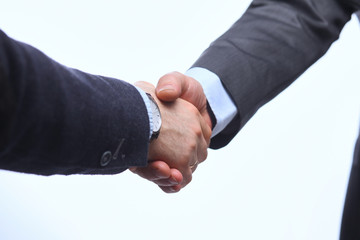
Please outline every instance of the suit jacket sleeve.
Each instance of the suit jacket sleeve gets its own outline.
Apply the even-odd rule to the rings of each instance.
[[[236,104],[238,114],[230,124],[222,132],[212,139],[211,148],[219,148],[225,146],[257,111],[263,105],[269,101],[288,86],[311,65],[322,56],[323,56],[333,42],[338,39],[341,30],[352,14],[359,5],[359,1],[317,0],[254,0],[242,17],[224,34],[212,44],[195,63],[192,67],[203,67],[213,72],[219,76],[227,91]]]
[[[87,74],[77,70],[66,67],[52,60],[36,49],[23,43],[13,40],[0,31],[0,168],[9,170],[46,175],[57,174],[107,174],[118,173],[126,169],[130,166],[144,166],[147,162],[147,156],[149,133],[149,122],[146,107],[138,91],[131,84],[115,79]]]

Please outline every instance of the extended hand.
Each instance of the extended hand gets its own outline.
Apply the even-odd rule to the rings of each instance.
[[[186,101],[179,99],[170,103],[163,103],[156,98],[154,88],[150,83],[140,82],[135,84],[145,91],[153,95],[159,106],[162,116],[162,125],[159,138],[150,142],[148,158],[150,162],[148,166],[144,168],[132,168],[131,170],[139,175],[152,181],[159,185],[165,192],[172,192],[179,191],[181,187],[185,186],[191,181],[193,172],[196,168],[197,164],[205,160],[207,156],[207,148],[209,144],[211,133],[211,129],[205,121],[199,111],[191,104]]]
[[[156,94],[159,99],[166,102],[170,102],[174,101],[179,98],[187,101],[192,104],[197,108],[204,119],[211,129],[212,127],[212,122],[207,110],[207,100],[202,87],[199,82],[192,78],[181,73],[177,72],[172,72],[161,77],[157,85],[156,90]]]

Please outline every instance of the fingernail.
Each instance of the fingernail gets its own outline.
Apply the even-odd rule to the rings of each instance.
[[[159,170],[155,172],[155,176],[162,179],[164,178],[168,178],[169,176],[169,175]]]
[[[170,191],[173,193],[178,192],[178,189],[175,187],[170,187]]]
[[[173,85],[169,84],[167,85],[162,86],[159,90],[158,88],[158,92],[167,91],[174,91],[174,89]]]
[[[179,182],[173,177],[170,178],[171,183],[179,184]]]

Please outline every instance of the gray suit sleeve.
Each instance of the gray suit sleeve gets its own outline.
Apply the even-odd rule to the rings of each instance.
[[[232,122],[218,135],[212,139],[211,148],[219,148],[225,146],[257,111],[263,105],[269,101],[288,86],[327,51],[331,44],[338,39],[340,32],[355,10],[359,1],[353,1],[349,3],[345,1],[329,0],[254,0],[242,17],[224,34],[210,45],[192,67],[203,67],[217,74],[222,81],[227,91],[234,101],[238,110],[238,114]]]
[[[116,79],[88,74],[75,69],[68,68],[52,60],[36,49],[26,44],[13,40],[0,31],[0,169],[45,175],[58,174],[110,174],[122,172],[130,166],[143,166],[147,164],[147,158],[149,131],[149,122],[146,107],[138,91],[132,85]]]

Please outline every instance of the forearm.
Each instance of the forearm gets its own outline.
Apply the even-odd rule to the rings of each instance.
[[[255,0],[239,21],[234,24],[231,29],[214,42],[202,55],[193,67],[203,67],[218,75],[225,87],[237,106],[238,114],[225,130],[212,139],[212,146],[216,148],[226,145],[232,138],[256,112],[260,107],[269,101],[289,85],[328,50],[330,46],[338,37],[345,23],[350,19],[353,9],[334,0],[309,0],[285,1]]]
[[[147,162],[147,156],[149,133],[149,127],[147,111],[140,95],[132,85],[115,79],[91,75],[60,65],[32,47],[15,41],[1,33],[0,40],[0,80],[2,97],[1,102],[1,115],[0,168],[23,172],[28,172],[47,175],[56,174],[90,173],[95,174],[118,173],[130,166],[144,166]],[[111,160],[106,164],[100,163],[104,152],[111,152]]]

